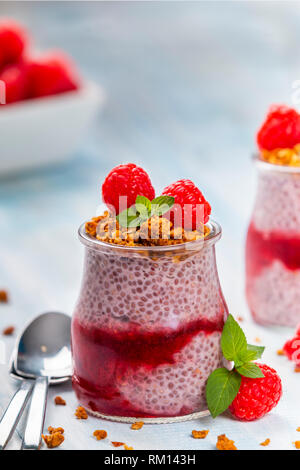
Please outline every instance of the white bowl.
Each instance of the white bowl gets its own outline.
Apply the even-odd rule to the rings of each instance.
[[[6,106],[0,104],[0,175],[8,173],[32,168],[48,164],[61,162],[69,158],[78,146],[100,106],[104,104],[104,92],[97,84],[87,82],[79,90],[68,92],[62,94],[25,101]]]

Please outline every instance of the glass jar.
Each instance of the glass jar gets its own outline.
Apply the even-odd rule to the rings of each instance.
[[[72,323],[73,377],[73,387],[80,403],[92,414],[114,420],[129,422],[137,418],[154,422],[167,422],[187,419],[193,413],[208,414],[205,396],[205,385],[210,372],[224,364],[220,344],[221,333],[228,311],[220,286],[215,257],[215,243],[221,236],[221,228],[217,223],[210,222],[210,233],[205,239],[173,246],[131,247],[108,244],[92,238],[85,233],[84,225],[79,228],[79,238],[85,246],[85,259],[82,286]]]
[[[258,171],[258,185],[255,203],[246,241],[246,292],[248,303],[254,319],[259,323],[268,325],[296,326],[300,319],[300,168],[296,167],[276,165],[263,161],[256,157],[255,161]]]

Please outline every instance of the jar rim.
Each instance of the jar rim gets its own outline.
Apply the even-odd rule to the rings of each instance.
[[[284,165],[277,165],[261,159],[259,153],[257,152],[252,155],[252,159],[257,168],[263,171],[268,171],[282,173],[293,173],[300,174],[300,167]]]
[[[133,253],[138,253],[140,254],[149,252],[158,253],[176,252],[187,251],[198,251],[205,247],[213,245],[221,238],[222,232],[221,226],[215,220],[211,220],[205,225],[211,230],[207,237],[196,240],[173,245],[155,246],[130,246],[113,244],[95,239],[85,232],[85,223],[81,224],[78,231],[79,240],[86,246],[93,249],[100,250],[109,251],[117,253]]]

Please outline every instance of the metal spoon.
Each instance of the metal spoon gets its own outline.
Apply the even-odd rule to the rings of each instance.
[[[21,386],[11,401],[0,423],[0,449],[4,448],[11,436],[24,409],[34,382],[31,402],[22,444],[22,449],[39,449],[40,446],[45,414],[48,385],[61,383],[69,379],[71,375],[71,357],[70,334],[71,318],[63,313],[49,312],[36,317],[24,330],[17,343],[12,356],[10,372],[13,377],[23,379],[35,379],[35,382],[30,381],[23,381]]]

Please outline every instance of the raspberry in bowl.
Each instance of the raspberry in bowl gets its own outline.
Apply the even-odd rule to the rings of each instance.
[[[77,148],[99,108],[103,106],[105,95],[103,90],[95,83],[89,82],[82,77],[77,67],[70,57],[63,51],[49,51],[36,53],[30,33],[21,25],[12,20],[0,18],[0,134],[1,148],[3,156],[0,160],[0,175],[61,162],[69,158]],[[19,138],[13,138],[17,134]]]
[[[258,185],[254,209],[248,231],[246,246],[246,292],[249,307],[255,320],[259,323],[269,325],[295,326],[300,320],[300,116],[296,110],[281,106],[272,106],[257,136],[259,155],[254,158],[258,171]]]
[[[137,417],[149,422],[167,422],[208,413],[205,395],[205,384],[211,372],[222,365],[224,361],[220,345],[220,337],[228,312],[220,286],[215,257],[215,244],[221,236],[221,228],[217,223],[203,219],[197,226],[187,229],[181,226],[175,226],[171,220],[172,204],[176,204],[176,192],[171,197],[165,190],[162,196],[154,197],[154,189],[146,172],[132,164],[116,167],[106,179],[103,188],[103,200],[110,201],[109,211],[80,226],[79,237],[85,248],[85,264],[81,290],[73,318],[72,329],[73,361],[74,365],[73,386],[79,401],[90,413],[100,417],[129,422]],[[124,197],[136,204],[120,211],[115,201],[116,193],[124,205]],[[208,204],[201,193],[200,205]],[[191,214],[196,203],[193,199]],[[115,181],[110,187],[108,181]]]

